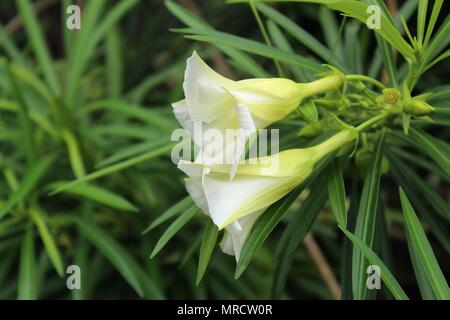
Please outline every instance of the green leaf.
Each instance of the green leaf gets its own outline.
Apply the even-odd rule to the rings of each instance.
[[[446,251],[450,254],[450,237],[445,229],[445,225],[430,211],[424,202],[422,197],[418,197],[414,191],[406,181],[405,177],[401,173],[400,168],[402,164],[397,157],[392,154],[391,150],[388,149],[386,154],[390,162],[392,168],[391,172],[398,184],[402,186],[413,203],[414,206],[419,213],[421,217],[427,224],[430,228],[432,232],[435,237]]]
[[[299,211],[295,213],[293,219],[289,221],[288,226],[282,239],[284,240],[279,250],[280,254],[277,258],[275,273],[272,288],[272,298],[277,300],[281,298],[296,249],[299,246],[310,229],[316,217],[326,200],[326,189],[322,187],[325,182],[322,176],[316,180],[309,190],[314,190],[302,204]]]
[[[420,0],[417,15],[417,27],[418,43],[423,44],[425,29],[426,20],[428,4],[428,0]]]
[[[190,221],[199,210],[195,204],[188,209],[169,226],[160,238],[154,248],[150,256],[150,259],[160,252],[168,242],[186,223]]]
[[[100,0],[96,1],[89,1],[83,9],[83,16],[82,27],[75,37],[73,37],[74,42],[71,46],[72,50],[68,53],[69,57],[68,62],[67,83],[65,93],[65,101],[71,108],[74,103],[77,96],[77,92],[81,77],[83,73],[88,58],[91,53],[88,47],[96,27],[96,23],[103,10],[106,3],[106,0]]]
[[[107,61],[106,65],[107,69],[107,77],[109,93],[110,98],[119,98],[121,94],[122,90],[123,69],[122,62],[122,48],[119,27],[114,27],[107,33],[106,40],[106,53]]]
[[[256,222],[249,235],[242,249],[238,263],[236,267],[235,276],[236,279],[241,276],[248,266],[269,235],[278,224],[302,191],[311,183],[315,180],[329,163],[334,158],[335,154],[331,154],[317,164],[312,174],[300,185],[283,198],[268,208]]]
[[[341,33],[342,30],[339,26],[335,14],[327,7],[321,6],[319,10],[319,21],[321,25],[322,32],[324,36],[328,47],[334,55],[336,55],[342,61],[344,56],[344,52],[343,47]]]
[[[167,67],[161,69],[156,72],[153,72],[138,85],[133,88],[126,96],[134,103],[140,103],[144,99],[146,95],[152,92],[152,89],[169,78],[171,76],[178,73],[180,69],[182,69],[186,62],[186,57],[184,57]]]
[[[20,183],[17,189],[12,193],[8,199],[0,208],[0,218],[4,216],[8,212],[18,203],[26,198],[31,191],[35,188],[39,181],[45,174],[54,160],[54,156],[47,156],[39,160],[33,165],[28,169],[24,177]]]
[[[30,208],[30,214],[33,220],[36,225],[45,248],[48,255],[55,269],[60,277],[64,276],[63,264],[60,253],[55,243],[54,239],[47,226],[42,216],[41,212],[40,212],[34,208]]]
[[[349,21],[345,26],[345,42],[344,51],[346,56],[346,60],[351,72],[358,73],[363,73],[362,66],[362,60],[361,43],[359,35],[361,26],[357,21]]]
[[[370,15],[367,11],[369,4],[354,0],[279,0],[276,2],[301,2],[323,4],[334,10],[342,12],[349,16],[357,19],[364,24],[366,24]],[[412,48],[402,37],[400,33],[393,24],[391,18],[386,17],[386,15],[381,15],[381,28],[373,30],[376,32],[395,48],[406,58],[413,60],[415,59],[414,53]],[[230,1],[230,3],[247,2],[247,1],[236,0],[238,1]],[[257,0],[260,2],[274,2],[270,0]]]
[[[384,133],[382,133],[378,140],[377,146],[369,170],[366,175],[356,222],[355,235],[365,243],[369,248],[373,248],[375,233],[376,218],[378,209],[379,194],[384,140]],[[366,275],[367,262],[360,251],[355,246],[353,252],[352,267],[353,277],[352,281],[354,298],[359,300],[367,298]]]
[[[419,166],[425,169],[438,176],[442,179],[449,183],[450,183],[450,177],[438,166],[433,162],[431,162],[427,159],[422,156],[422,154],[415,154],[411,152],[406,151],[399,148],[392,148],[392,152],[399,156],[404,160]]]
[[[318,112],[317,108],[315,104],[312,100],[307,100],[309,101],[304,102],[298,109],[301,114],[310,122],[316,122],[318,119]]]
[[[347,215],[345,206],[346,202],[345,188],[343,174],[341,166],[338,160],[335,160],[332,164],[330,169],[328,178],[327,182],[328,194],[332,211],[333,212],[338,223],[342,226],[346,228],[347,224]]]
[[[229,56],[233,59],[238,63],[239,67],[244,69],[250,74],[254,77],[268,77],[269,75],[261,66],[246,54],[243,52],[230,47],[227,45],[218,45],[217,47],[223,52]],[[188,26],[192,28],[198,28],[213,29],[210,25],[205,22],[188,10],[184,8],[172,1],[165,0],[165,4],[169,11],[184,23]],[[182,62],[184,65],[184,60]]]
[[[270,36],[274,42],[275,46],[287,52],[294,53],[293,49],[284,35],[280,29],[277,24],[270,20],[267,23]],[[310,74],[307,70],[297,66],[290,64],[283,64],[292,71],[298,81],[308,82]]]
[[[409,136],[412,140],[415,145],[421,149],[424,153],[428,155],[450,176],[450,147],[444,142],[433,137],[420,129],[416,128],[412,128]]]
[[[397,87],[398,85],[398,76],[396,67],[391,47],[388,43],[378,35],[376,35],[376,38],[378,45],[381,49],[382,56],[389,76],[390,81],[393,87]]]
[[[148,151],[142,154],[110,166],[94,172],[85,176],[81,178],[66,184],[56,189],[49,194],[53,195],[73,187],[81,183],[84,183],[125,169],[133,166],[142,162],[147,161],[158,156],[168,154],[172,149],[173,145],[169,144],[156,149]]]
[[[150,224],[142,233],[143,234],[147,233],[168,220],[177,214],[181,212],[191,206],[193,202],[191,197],[189,196],[188,196],[176,203],[159,216],[153,221]]]
[[[406,58],[413,60],[415,59],[414,53],[412,48],[408,44],[402,37],[400,33],[391,21],[392,20],[383,15],[381,17],[381,28],[373,30],[376,32],[391,45],[395,48]],[[331,9],[340,11],[346,14],[359,20],[364,24],[366,24],[370,15],[367,11],[369,5],[358,1],[343,0],[345,1],[333,1],[328,5]]]
[[[190,11],[184,8],[175,2],[166,0],[165,4],[168,10],[185,24],[191,27],[196,28],[210,28],[210,26],[199,18],[199,17],[195,15]]]
[[[426,65],[438,55],[439,55],[442,49],[446,47],[450,42],[450,37],[448,37],[450,30],[450,15],[447,16],[444,22],[438,30],[435,35],[432,39],[430,45],[428,46],[423,54],[422,59],[423,64]]]
[[[131,104],[125,101],[112,99],[105,100],[99,100],[94,102],[87,105],[82,106],[79,110],[79,115],[86,115],[84,114],[104,109],[108,111],[114,111],[139,120],[153,127],[169,131],[171,131],[176,128],[175,125],[175,121],[163,117],[156,112],[155,113],[155,109],[147,109],[141,106]]]
[[[20,255],[20,260],[18,280],[18,294],[17,298],[20,300],[30,300],[37,299],[37,292],[35,272],[37,266],[35,263],[34,240],[33,229],[32,224],[29,224],[26,232],[23,237],[21,246]]]
[[[436,297],[431,286],[430,281],[429,281],[424,268],[420,261],[418,254],[414,248],[411,248],[411,243],[410,236],[408,232],[406,232],[407,243],[411,258],[411,260],[419,289],[421,293],[422,298],[425,300],[436,300]]]
[[[10,78],[11,84],[12,89],[19,103],[19,111],[17,114],[18,120],[22,134],[23,143],[28,164],[31,164],[37,156],[36,151],[36,147],[34,138],[32,134],[33,128],[31,124],[30,114],[29,107],[25,101],[23,95],[22,91],[16,81],[11,70],[11,67],[8,67],[7,70]]]
[[[388,287],[390,291],[397,300],[409,300],[406,294],[390,271],[383,262],[376,254],[373,250],[357,237],[349,231],[340,226],[339,227],[352,242],[355,246],[359,248],[365,257],[371,264],[379,267],[382,281]]]
[[[412,182],[416,189],[420,190],[420,192],[431,206],[433,207],[438,214],[449,222],[450,222],[450,206],[439,194],[439,193],[432,189],[427,182],[423,180],[420,176],[415,173],[414,170],[401,160],[392,156],[390,158],[394,158],[396,163],[397,163],[396,167],[403,175],[406,178]]]
[[[309,59],[272,47],[262,44],[258,42],[222,32],[214,31],[216,30],[196,29],[187,28],[185,29],[178,29],[173,31],[181,32],[187,34],[186,38],[215,44],[216,45],[228,46],[239,50],[263,56],[268,58],[286,62],[303,67],[315,72],[321,72],[325,71],[325,68],[314,62]]]
[[[284,198],[277,202],[266,210],[266,212],[257,220],[248,237],[241,251],[240,258],[236,267],[235,278],[239,278],[246,269],[255,255],[269,235],[280,221],[290,207],[305,187],[299,186],[290,193]]]
[[[435,25],[441,9],[444,0],[435,0],[431,15],[428,24],[425,39],[423,43],[423,47],[426,48],[433,32]]]
[[[14,77],[26,84],[30,87],[44,99],[50,104],[53,103],[53,98],[51,93],[44,82],[32,73],[27,69],[15,63],[11,63],[9,66],[9,70],[10,70]]]
[[[450,299],[450,289],[435,257],[431,246],[429,243],[424,231],[406,195],[400,186],[400,197],[401,203],[406,225],[406,229],[408,233],[408,238],[411,242],[409,248],[416,251],[416,253],[427,275],[435,294],[438,299],[446,300]]]
[[[212,255],[213,251],[215,247],[218,235],[218,229],[211,220],[208,220],[204,232],[200,248],[198,268],[197,271],[196,282],[197,286],[201,281],[204,275]]]
[[[35,14],[32,6],[29,0],[18,0],[17,3],[18,9],[23,22],[30,42],[37,57],[39,64],[43,71],[46,80],[54,95],[58,95],[60,91],[58,78],[54,69],[53,68],[50,54],[45,42],[40,25]]]
[[[119,210],[130,211],[134,212],[138,211],[138,208],[130,202],[121,196],[101,187],[90,184],[79,184],[65,190],[65,192],[71,194],[93,200],[97,202]],[[56,189],[67,184],[67,181],[57,181],[59,182],[51,183],[50,188]]]
[[[78,140],[72,132],[63,128],[61,131],[61,136],[65,143],[67,148],[67,152],[69,156],[69,160],[72,168],[73,173],[76,178],[82,178],[85,174],[85,168],[79,145]]]
[[[425,72],[431,68],[438,63],[450,57],[450,49],[448,49],[427,65],[423,68],[422,72]]]
[[[337,60],[335,55],[319,41],[313,36],[294,22],[284,15],[266,5],[261,3],[257,4],[258,11],[260,11],[270,19],[279,25],[295,38],[295,39],[315,53],[324,60],[324,61],[345,71],[346,70],[340,61]]]
[[[0,23],[0,41],[1,45],[5,51],[16,63],[21,65],[22,66],[27,66],[27,62],[22,54],[16,46],[13,40],[7,33],[2,25]]]
[[[116,150],[116,152],[108,157],[102,160],[96,164],[96,168],[100,168],[105,167],[114,163],[143,153],[151,149],[159,147],[164,145],[167,142],[160,139],[154,140],[146,142],[138,143],[129,145],[121,149]]]
[[[74,219],[82,235],[87,239],[106,257],[117,270],[136,292],[142,297],[144,294],[144,289],[140,279],[142,274],[142,270],[133,257],[129,254],[125,248],[100,228],[91,223],[88,223],[77,217]]]

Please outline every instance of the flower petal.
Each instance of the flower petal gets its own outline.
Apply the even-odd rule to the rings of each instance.
[[[187,63],[183,85],[188,110],[190,115],[193,120],[202,121],[209,123],[223,115],[234,106],[234,98],[222,88],[234,82],[223,77],[214,71],[194,52],[192,56],[187,59]]]
[[[285,191],[283,187],[290,178],[284,178],[238,175],[231,182],[225,174],[210,173],[204,177],[204,192],[206,197],[211,218],[216,225],[221,229],[227,226],[236,220],[255,211],[266,207],[274,202],[290,190]],[[283,189],[282,195],[276,191],[279,186]],[[274,200],[273,196],[277,197]]]
[[[184,129],[186,129],[193,138],[194,136],[194,122],[191,117],[189,113],[187,108],[187,104],[185,99],[184,99],[172,104],[174,114],[176,118]]]
[[[223,252],[227,254],[234,255],[237,261],[239,261],[241,251],[244,244],[252,228],[256,221],[266,209],[265,208],[239,219],[236,221],[240,226],[240,230],[232,229],[234,228],[227,227],[221,244],[221,248]]]
[[[238,136],[233,144],[234,148],[232,156],[233,156],[233,163],[230,170],[230,180],[234,177],[237,169],[238,163],[245,151],[245,146],[247,139],[256,133],[256,129],[254,121],[249,109],[243,104],[238,103],[235,107],[239,126]]]

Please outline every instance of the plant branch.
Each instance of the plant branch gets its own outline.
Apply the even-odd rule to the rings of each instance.
[[[358,132],[361,132],[375,124],[384,119],[390,115],[388,112],[384,112],[366,121],[361,124],[356,128]]]
[[[385,89],[386,87],[384,84],[377,80],[367,76],[361,75],[347,75],[346,74],[345,79],[351,81],[363,81],[368,82],[373,84],[381,89]]]
[[[323,254],[319,246],[310,232],[305,237],[303,242],[311,257],[313,261],[316,265],[318,269],[321,276],[329,289],[335,300],[341,300],[341,288],[327,260]]]

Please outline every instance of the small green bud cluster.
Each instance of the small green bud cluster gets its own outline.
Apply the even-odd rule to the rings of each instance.
[[[435,111],[433,107],[424,100],[430,95],[426,94],[410,98],[407,94],[402,95],[398,89],[392,88],[388,88],[383,90],[383,94],[378,96],[376,100],[378,107],[382,108],[394,114],[398,114],[403,112],[409,115],[418,117],[427,115]]]

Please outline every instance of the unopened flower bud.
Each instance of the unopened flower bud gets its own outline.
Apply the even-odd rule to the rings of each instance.
[[[406,103],[405,104],[403,108],[404,112],[413,116],[424,116],[430,114],[430,113],[436,111],[433,107],[423,100],[416,99],[412,99]]]
[[[392,88],[386,88],[388,89],[384,89],[383,92],[385,103],[393,105],[397,103],[401,97],[401,93],[396,89]]]
[[[315,137],[322,133],[324,128],[324,124],[323,121],[315,121],[317,122],[310,123],[304,126],[299,130],[298,135],[298,136],[306,138],[310,138]]]

